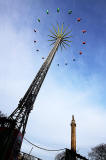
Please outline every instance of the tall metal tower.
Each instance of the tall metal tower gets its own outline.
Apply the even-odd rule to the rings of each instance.
[[[57,50],[58,50],[59,46],[60,46],[62,50],[62,47],[66,48],[65,47],[65,45],[71,46],[66,42],[72,42],[67,39],[73,36],[69,36],[70,31],[66,33],[67,27],[63,32],[63,23],[61,29],[62,30],[59,30],[59,26],[57,23],[58,29],[57,31],[53,25],[54,32],[50,31],[52,35],[49,35],[49,37],[53,38],[50,40],[48,40],[54,42],[51,45],[53,44],[54,46],[47,58],[41,67],[34,79],[24,96],[19,102],[18,106],[14,111],[9,117],[9,119],[14,121],[16,122],[15,125],[14,129],[18,131],[15,136],[14,140],[16,141],[18,134],[21,133],[23,137],[24,136],[27,123],[29,115],[29,114],[33,108],[34,103],[36,98],[38,94],[42,84],[44,80],[48,70],[51,64]],[[4,147],[5,150],[5,145],[9,146],[9,143],[8,145],[6,144],[11,142],[11,136],[13,136],[13,132],[12,130],[11,134],[12,135],[7,138],[7,143],[5,143],[3,147]]]

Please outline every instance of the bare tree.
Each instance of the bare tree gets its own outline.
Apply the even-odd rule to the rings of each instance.
[[[55,160],[65,160],[65,155],[66,155],[65,151],[62,152],[56,155]]]
[[[91,148],[91,152],[88,153],[89,159],[90,160],[106,160],[106,144],[100,144],[98,145],[93,148]]]
[[[1,112],[3,111],[0,111],[0,117],[8,117],[6,115]]]

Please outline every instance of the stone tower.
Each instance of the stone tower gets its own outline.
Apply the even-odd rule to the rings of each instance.
[[[72,115],[71,128],[71,151],[72,149],[75,153],[76,151],[76,124],[74,119],[74,115]]]

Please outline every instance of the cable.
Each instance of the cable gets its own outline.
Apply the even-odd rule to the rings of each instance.
[[[24,138],[26,141],[35,147],[36,147],[43,150],[48,151],[59,151],[67,149],[66,148],[54,150],[43,148],[34,144],[25,138]]]

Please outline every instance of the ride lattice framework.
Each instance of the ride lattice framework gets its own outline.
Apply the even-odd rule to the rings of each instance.
[[[59,46],[65,48],[65,45],[71,46],[65,42],[72,42],[68,40],[67,39],[73,36],[66,36],[72,31],[70,31],[67,33],[65,33],[68,28],[68,26],[63,32],[63,23],[62,26],[61,31],[59,30],[59,26],[57,23],[58,29],[58,31],[57,32],[54,26],[53,27],[55,32],[49,31],[53,34],[48,36],[52,38],[52,39],[48,41],[53,41],[54,46],[44,63],[41,67],[33,81],[23,98],[20,101],[18,106],[15,110],[9,117],[9,119],[13,119],[16,120],[17,124],[16,123],[16,128],[21,131],[22,135],[24,135],[26,126],[28,120],[29,114],[33,108],[33,105],[40,89],[42,84],[44,80],[48,70],[51,64],[56,52],[57,51]]]
[[[18,106],[14,111],[8,118],[16,122],[15,125],[14,129],[18,130],[17,135],[16,133],[15,139],[16,139],[19,132],[21,132],[22,136],[24,136],[27,123],[29,115],[29,114],[33,108],[34,103],[39,91],[44,80],[48,70],[51,64],[57,50],[58,50],[59,46],[60,46],[62,50],[63,46],[65,49],[65,45],[71,46],[66,42],[72,42],[67,39],[73,36],[69,36],[70,31],[66,33],[66,29],[67,31],[68,27],[63,31],[63,23],[61,29],[62,30],[59,30],[59,26],[57,23],[58,29],[58,32],[53,25],[54,32],[50,31],[53,34],[48,36],[52,38],[52,39],[48,41],[52,41],[54,46],[47,58],[41,67],[34,79],[24,96],[19,102]],[[13,133],[11,131],[11,136],[7,138],[7,143],[5,140],[5,143],[2,148],[3,151],[3,147],[5,151],[5,145],[8,146],[9,146],[8,142],[10,143],[11,140],[10,140]]]

